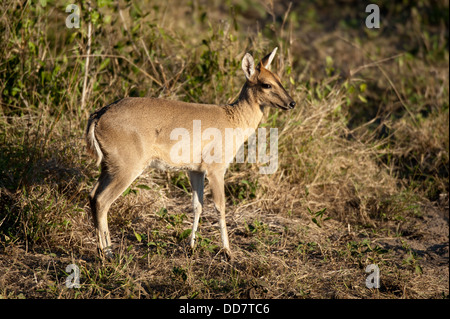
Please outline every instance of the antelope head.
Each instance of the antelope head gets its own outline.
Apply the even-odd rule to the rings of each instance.
[[[242,63],[242,68],[245,74],[247,80],[246,84],[247,88],[251,93],[256,103],[262,107],[269,106],[285,110],[295,108],[296,103],[287,92],[282,85],[278,76],[270,71],[270,66],[276,54],[277,48],[275,48],[272,52],[264,57],[255,68],[254,58],[248,53],[244,56]]]

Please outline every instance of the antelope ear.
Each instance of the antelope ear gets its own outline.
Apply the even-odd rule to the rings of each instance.
[[[263,67],[269,70],[270,70],[270,66],[274,58],[278,48],[276,47],[271,53],[267,55],[261,60],[261,65],[262,63]]]
[[[253,57],[248,53],[246,53],[242,61],[242,68],[244,72],[247,79],[247,80],[251,80],[252,77],[255,73],[255,65]]]

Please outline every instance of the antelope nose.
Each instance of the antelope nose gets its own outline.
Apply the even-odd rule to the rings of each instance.
[[[294,108],[296,104],[297,103],[293,101],[289,103],[289,107],[292,108]]]

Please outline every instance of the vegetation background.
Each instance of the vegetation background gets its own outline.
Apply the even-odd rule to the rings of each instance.
[[[373,1],[381,7],[380,29],[369,29],[365,25],[367,1],[310,1],[220,0],[211,1],[123,0],[75,1],[80,9],[80,28],[66,28],[66,7],[72,1],[5,1],[0,6],[0,298],[449,298],[449,30],[449,0]],[[84,134],[89,113],[123,96],[148,96],[204,103],[230,103],[236,98],[245,79],[240,66],[243,55],[250,51],[257,60],[278,45],[279,49],[273,66],[298,106],[290,112],[269,109],[261,125],[279,128],[279,169],[272,175],[259,175],[257,164],[233,164],[226,176],[227,216],[234,261],[225,261],[219,253],[220,237],[208,189],[206,193],[206,208],[200,223],[198,248],[191,254],[186,243],[192,221],[189,183],[184,173],[166,173],[150,170],[135,181],[110,209],[109,222],[118,257],[108,264],[99,260],[87,196],[100,172],[86,152]],[[380,289],[365,288],[366,266],[377,264],[382,278]],[[66,288],[67,265],[76,264],[80,270],[80,288]]]

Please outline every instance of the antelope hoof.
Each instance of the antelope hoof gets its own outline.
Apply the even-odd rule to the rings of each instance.
[[[227,261],[232,261],[233,259],[233,255],[230,249],[228,248],[222,248],[221,253],[222,251],[223,255]]]
[[[195,243],[195,239],[193,238],[191,238],[189,242],[189,244],[191,251],[194,251],[195,249],[195,245],[196,247]]]
[[[102,251],[101,249],[101,254],[104,259],[111,260],[115,259],[114,258],[114,254],[111,246],[107,246],[109,247],[105,247]]]
[[[196,246],[195,243],[190,242],[189,245],[189,246],[186,250],[189,256],[193,256],[195,251]]]

